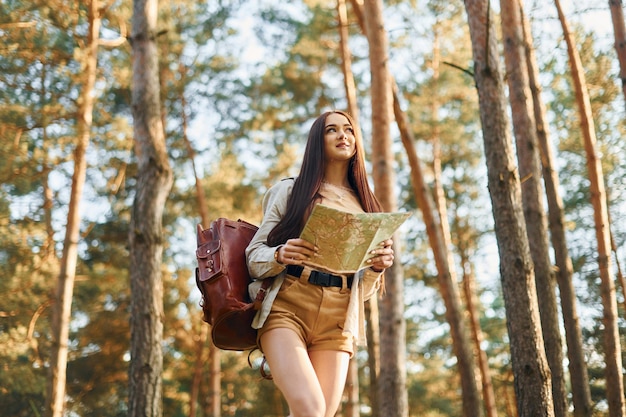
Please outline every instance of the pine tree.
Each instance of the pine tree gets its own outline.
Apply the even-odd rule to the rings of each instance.
[[[162,226],[163,209],[172,183],[172,174],[165,146],[164,128],[161,117],[161,109],[158,77],[157,20],[157,0],[135,0],[131,40],[133,48],[133,97],[132,104],[135,138],[135,151],[138,162],[137,187],[134,199],[129,235],[130,249],[131,315],[131,362],[129,374],[129,415],[161,417],[162,413],[162,380],[163,358],[162,346],[163,330],[163,286],[161,264],[164,240]]]
[[[542,332],[546,354],[551,373],[554,414],[558,417],[565,417],[568,410],[564,377],[562,347],[556,297],[555,279],[549,254],[547,227],[547,221],[543,204],[543,189],[541,185],[541,168],[532,99],[530,92],[525,51],[523,47],[523,32],[520,12],[522,4],[521,0],[517,4],[501,1],[501,14],[504,50],[509,90],[509,100],[511,107],[516,144],[519,172],[522,179],[522,200],[538,298]]]
[[[581,131],[583,136],[587,160],[587,167],[590,183],[591,201],[594,211],[594,220],[596,236],[603,311],[604,337],[605,374],[610,417],[624,416],[626,414],[620,341],[617,323],[617,307],[610,246],[610,229],[603,171],[596,152],[596,133],[590,105],[585,76],[582,70],[580,56],[574,44],[567,20],[561,8],[559,0],[554,0],[566,42],[579,114]]]
[[[507,317],[507,323],[515,381],[518,409],[521,416],[554,416],[548,364],[544,352],[530,251],[523,217],[519,176],[514,164],[508,129],[503,82],[499,67],[497,45],[488,2],[483,0],[466,0],[465,5],[469,23],[474,61],[474,75],[478,91],[484,144],[488,174],[488,180],[500,257],[500,270]]]

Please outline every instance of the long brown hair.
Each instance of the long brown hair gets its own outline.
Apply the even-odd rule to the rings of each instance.
[[[364,149],[360,132],[351,116],[346,112],[336,110],[322,113],[313,123],[309,133],[300,172],[296,179],[290,196],[288,200],[285,215],[268,235],[268,245],[273,246],[285,243],[288,239],[298,237],[303,228],[307,218],[319,197],[319,191],[325,170],[326,161],[324,149],[325,125],[328,115],[335,113],[342,115],[347,118],[354,130],[356,151],[350,162],[348,173],[348,181],[350,186],[356,193],[365,212],[379,212],[383,209],[369,186],[365,164]]]

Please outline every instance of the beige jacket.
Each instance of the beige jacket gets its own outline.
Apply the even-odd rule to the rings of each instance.
[[[249,285],[250,298],[255,299],[261,284],[260,280],[275,277],[275,278],[265,297],[262,307],[257,313],[253,321],[252,328],[261,328],[270,312],[273,303],[284,280],[286,266],[277,262],[274,258],[274,253],[278,247],[271,247],[267,245],[267,236],[285,214],[287,202],[295,180],[290,178],[277,183],[268,190],[264,197],[262,205],[263,213],[263,220],[257,232],[246,250],[246,258],[249,271],[255,281]],[[344,333],[349,333],[354,337],[358,346],[366,344],[364,325],[365,320],[364,311],[364,302],[376,293],[380,286],[382,274],[367,268],[359,271],[354,276],[346,320],[344,326]]]

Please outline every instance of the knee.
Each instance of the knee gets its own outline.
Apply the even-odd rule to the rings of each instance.
[[[307,395],[304,393],[306,395],[302,395],[297,398],[293,398],[289,403],[290,413],[290,417],[324,417],[326,412],[326,406],[323,398],[317,398],[313,395]]]

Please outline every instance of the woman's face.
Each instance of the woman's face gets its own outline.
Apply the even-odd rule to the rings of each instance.
[[[332,113],[327,116],[325,123],[324,136],[324,141],[325,157],[327,161],[348,161],[356,154],[356,140],[354,134],[354,128],[349,121],[344,115],[337,113]]]

